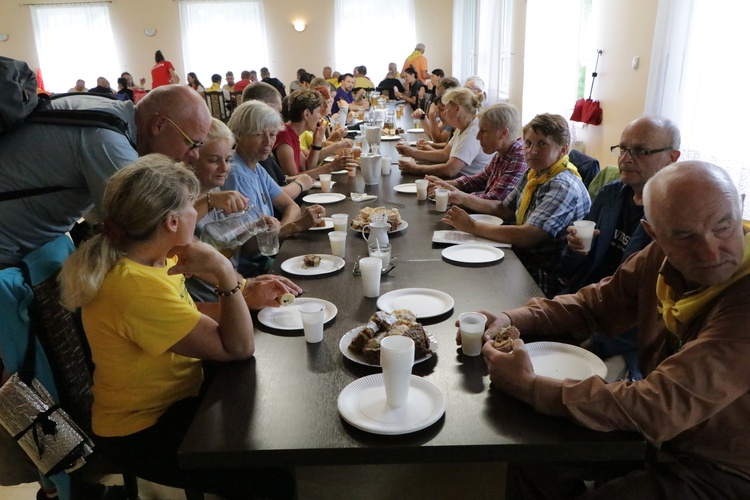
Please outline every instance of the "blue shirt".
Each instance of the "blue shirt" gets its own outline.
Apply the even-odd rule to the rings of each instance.
[[[346,92],[343,88],[339,87],[336,92],[334,96],[334,101],[331,109],[331,113],[334,114],[339,111],[339,107],[338,103],[340,99],[344,99],[348,103],[353,103],[353,96],[351,92]]]
[[[249,198],[251,204],[258,208],[263,215],[274,216],[274,211],[272,202],[275,197],[282,193],[280,186],[274,181],[263,167],[257,164],[252,168],[248,167],[235,150],[232,159],[232,166],[222,190],[236,190],[245,196]]]

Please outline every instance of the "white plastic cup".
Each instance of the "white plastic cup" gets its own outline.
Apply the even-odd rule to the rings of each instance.
[[[416,188],[417,194],[417,199],[422,201],[427,199],[427,189],[429,181],[425,179],[420,179],[415,181]]]
[[[391,158],[387,156],[385,156],[381,158],[381,174],[384,175],[390,175],[391,171]]]
[[[265,256],[272,256],[277,254],[280,246],[278,237],[279,233],[279,226],[269,226],[266,230],[258,233],[257,236],[257,242],[260,253]]]
[[[487,320],[486,316],[480,313],[472,312],[464,312],[458,316],[461,338],[461,345],[463,354],[469,356],[478,356],[481,352],[483,343],[482,340]]]
[[[344,231],[333,231],[328,234],[331,247],[331,251],[332,255],[340,257],[345,259],[346,251],[346,239],[347,233]]]
[[[435,192],[436,210],[439,212],[446,212],[448,207],[449,190],[444,188],[438,188]]]
[[[311,343],[317,343],[323,341],[323,336],[325,309],[324,303],[316,302],[305,302],[298,307],[302,322],[306,342]]]
[[[384,244],[374,243],[368,245],[368,249],[369,257],[376,257],[382,260],[382,269],[387,269],[390,263],[391,257],[391,244]]]
[[[348,224],[348,218],[349,218],[348,214],[334,214],[331,216],[333,223],[334,231],[347,233],[346,232]]]
[[[583,220],[579,220],[574,222],[574,226],[576,230],[576,236],[582,240],[584,247],[582,251],[589,252],[591,247],[594,232],[596,224],[594,221]]]
[[[320,174],[319,177],[322,192],[326,193],[331,191],[332,183],[331,178],[331,174]]]
[[[396,408],[404,405],[408,399],[415,349],[413,339],[402,335],[391,335],[382,339],[380,345],[380,363],[383,370],[383,377],[386,396],[386,400],[389,406]]]
[[[380,281],[383,261],[377,257],[366,257],[360,259],[359,264],[363,285],[364,296],[371,298],[378,297],[380,293]]]

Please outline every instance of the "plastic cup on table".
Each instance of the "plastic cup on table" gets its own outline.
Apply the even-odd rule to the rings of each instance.
[[[365,257],[360,259],[359,264],[363,287],[364,296],[371,298],[378,297],[380,293],[380,281],[383,261],[378,257]]]
[[[427,199],[427,189],[429,181],[425,179],[420,179],[415,181],[416,188],[417,194],[417,199],[422,201]]]
[[[469,356],[478,356],[481,352],[483,343],[482,340],[487,320],[486,316],[480,313],[472,312],[466,312],[459,315],[458,319],[461,336],[461,346],[463,354]]]
[[[412,339],[402,335],[391,335],[382,339],[380,345],[380,363],[383,370],[383,377],[386,396],[386,401],[389,406],[396,408],[404,405],[408,399],[411,379],[411,374],[414,361],[415,347]]]
[[[327,193],[331,191],[332,183],[331,178],[331,174],[320,174],[319,177],[322,192]]]
[[[348,222],[348,218],[349,218],[348,214],[342,214],[338,213],[331,216],[333,223],[334,231],[342,232],[346,233]]]
[[[448,207],[448,199],[450,190],[443,188],[439,188],[435,190],[436,211],[441,212],[446,212]]]
[[[591,246],[596,223],[593,221],[584,220],[574,221],[574,225],[576,232],[576,236],[582,240],[584,246],[583,251],[587,252],[590,251]]]
[[[329,233],[328,234],[331,247],[331,251],[332,255],[337,256],[341,258],[345,258],[346,252],[346,239],[347,235],[346,231],[338,231],[336,230]]]
[[[323,335],[325,311],[325,305],[319,302],[306,302],[298,307],[302,321],[305,339],[309,343],[317,343],[323,341]]]
[[[383,156],[381,159],[381,174],[384,175],[390,175],[391,171],[391,158],[387,156]]]

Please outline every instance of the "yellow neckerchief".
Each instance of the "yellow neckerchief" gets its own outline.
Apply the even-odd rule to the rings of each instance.
[[[580,179],[581,177],[575,165],[569,161],[568,155],[565,155],[549,168],[541,173],[539,173],[532,169],[528,170],[528,178],[517,213],[516,220],[516,224],[520,226],[525,222],[526,217],[526,213],[531,203],[534,194],[537,188],[547,182],[566,169],[569,170]]]
[[[415,50],[414,52],[407,57],[406,61],[409,62],[416,58],[417,57],[422,55],[422,54],[419,50]]]
[[[668,330],[678,336],[678,323],[685,324],[698,314],[715,297],[737,281],[750,274],[750,231],[745,236],[745,246],[743,260],[740,266],[733,276],[725,283],[711,286],[698,293],[689,295],[680,299],[676,299],[676,293],[670,286],[665,283],[663,275],[659,274],[656,286],[657,296],[660,302],[657,308],[663,319]],[[750,224],[743,222],[745,230],[750,230]]]

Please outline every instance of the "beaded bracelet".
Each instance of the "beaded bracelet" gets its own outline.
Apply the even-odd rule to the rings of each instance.
[[[207,208],[209,212],[212,211],[214,207],[213,206],[211,200],[211,193],[209,190],[206,194],[206,196]]]
[[[220,291],[218,286],[214,288],[214,292],[217,296],[222,297],[227,297],[232,295],[239,291],[242,287],[242,282],[238,281],[236,286],[232,289],[228,291]]]

